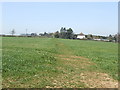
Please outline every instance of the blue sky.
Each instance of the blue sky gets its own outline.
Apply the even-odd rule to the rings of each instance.
[[[72,28],[74,32],[74,33],[78,33],[83,32],[84,34],[88,34],[103,35],[116,34],[118,31],[118,3],[116,2],[7,2],[2,4],[2,20],[3,28],[2,32],[6,34],[9,34],[12,29],[14,28],[16,32],[16,34],[26,33],[26,27],[28,31],[28,33],[36,32],[34,33],[50,32],[54,32],[58,30],[60,30],[61,27]]]

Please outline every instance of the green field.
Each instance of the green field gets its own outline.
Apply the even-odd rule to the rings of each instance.
[[[99,88],[104,87],[102,88],[108,87],[109,89],[109,82],[113,84],[113,86],[111,85],[112,87],[116,87],[114,84],[118,78],[118,65],[118,45],[117,43],[105,42],[94,41],[82,40],[71,40],[65,39],[43,38],[39,38],[19,37],[3,37],[2,40],[3,43],[2,48],[3,49],[2,56],[2,66],[3,88],[34,88],[86,88],[95,87]],[[104,84],[102,83],[100,82],[104,82]]]

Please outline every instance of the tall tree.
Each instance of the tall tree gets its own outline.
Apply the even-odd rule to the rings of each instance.
[[[114,38],[115,42],[118,42],[118,34],[115,34]]]
[[[44,36],[48,35],[46,34],[48,33],[44,32]]]
[[[72,39],[73,37],[73,31],[70,27],[68,30],[67,28],[67,34],[66,38],[68,39]]]
[[[120,33],[118,32],[118,37],[117,38],[118,38],[118,43],[120,43]],[[120,45],[120,44],[119,45]]]
[[[63,27],[61,27],[60,32],[60,33],[64,31]]]
[[[112,42],[113,38],[111,34],[109,36],[109,41]]]
[[[56,31],[54,35],[55,38],[59,38],[60,36],[59,35],[59,31]]]
[[[11,32],[12,36],[15,34],[15,30],[14,28]]]
[[[61,27],[60,32],[60,38],[66,38],[66,33],[67,31],[65,27],[63,27],[65,28]]]

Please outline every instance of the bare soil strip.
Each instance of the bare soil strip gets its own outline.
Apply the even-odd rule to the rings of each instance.
[[[88,69],[88,66],[92,65],[96,65],[96,64],[92,62],[87,58],[79,56],[69,55],[57,55],[57,57],[58,57],[62,60],[63,60],[65,65],[68,65],[75,68],[77,70],[72,73],[70,73],[74,75],[68,76],[66,73],[66,75],[71,78],[71,81],[68,81],[69,82],[64,84],[66,85],[73,88],[76,86],[74,85],[71,86],[70,84],[73,83],[80,84],[80,82],[83,82],[85,85],[85,87],[94,88],[118,88],[118,81],[113,79],[108,74],[99,72],[95,72],[91,71],[93,72],[85,71],[81,72],[83,73],[79,72],[81,73],[77,73],[77,71],[83,68]],[[66,80],[64,77],[59,77],[59,78],[63,79],[62,78],[67,82],[67,78]],[[60,81],[55,81],[58,82]],[[60,82],[62,82],[61,80]],[[79,86],[78,88],[80,88]]]
[[[86,83],[86,85],[90,87],[91,88],[118,88],[118,82],[110,77],[109,75],[105,73],[102,73],[98,72],[100,73],[96,72],[85,72],[80,74],[81,80],[79,81]]]

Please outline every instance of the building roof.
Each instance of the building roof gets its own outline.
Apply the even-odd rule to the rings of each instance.
[[[82,32],[78,35],[83,36],[84,36],[84,34]]]

